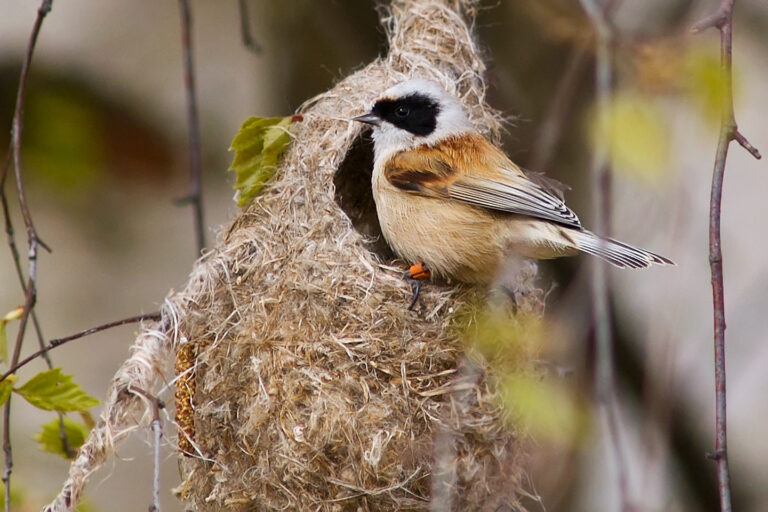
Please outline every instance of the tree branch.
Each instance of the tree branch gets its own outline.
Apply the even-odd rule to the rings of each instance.
[[[186,92],[189,141],[190,189],[188,195],[178,200],[178,204],[191,204],[193,211],[198,257],[205,246],[205,233],[202,194],[202,178],[200,136],[194,68],[191,28],[192,24],[191,11],[188,0],[179,0],[182,35],[182,40],[184,63],[184,80]]]
[[[26,298],[27,290],[19,252],[15,242],[15,233],[6,196],[4,187],[11,154],[10,146],[3,166],[2,175],[0,179],[0,202],[3,212],[7,241],[19,282],[23,293]],[[64,421],[64,415],[61,411],[57,412],[59,419],[59,434],[63,451],[69,456],[75,454],[67,439]],[[32,323],[34,327],[39,346],[42,350],[45,346],[45,341],[39,320],[34,308],[31,312]],[[49,369],[53,369],[53,363],[48,353],[44,352],[42,355]]]
[[[0,382],[16,372],[30,362],[51,350],[68,342],[105,330],[115,327],[147,320],[159,321],[162,315],[158,312],[154,312],[135,316],[115,321],[85,330],[66,337],[51,340],[48,345],[15,364],[0,377]]]
[[[693,26],[692,30],[696,32],[712,27],[717,28],[720,32],[721,48],[721,66],[723,85],[723,95],[721,109],[721,124],[713,171],[710,202],[709,229],[709,256],[713,294],[714,350],[716,416],[715,421],[715,446],[714,457],[717,467],[718,490],[721,512],[731,512],[732,508],[727,448],[726,366],[725,339],[724,283],[721,244],[721,202],[725,167],[730,142],[735,140],[757,159],[761,158],[760,154],[738,130],[733,107],[732,76],[732,23],[734,0],[722,0],[717,11]]]
[[[154,461],[153,482],[153,495],[152,504],[148,507],[149,512],[160,512],[159,494],[160,484],[160,444],[162,436],[162,425],[160,415],[160,410],[165,409],[165,404],[162,400],[148,392],[134,385],[129,385],[124,391],[129,394],[134,394],[139,396],[150,404],[153,412],[153,418],[151,423],[153,434]]]
[[[28,278],[25,295],[24,310],[21,318],[11,361],[11,367],[18,362],[29,317],[36,301],[37,255],[39,246],[51,251],[40,239],[37,233],[28,207],[23,185],[20,156],[21,138],[23,127],[24,100],[27,80],[36,42],[44,19],[51,9],[53,0],[42,0],[30,36],[24,61],[21,70],[11,131],[11,151],[14,167],[16,184],[20,207],[27,233],[28,245]],[[5,485],[4,509],[10,512],[10,499],[11,477],[13,462],[10,435],[10,412],[11,400],[10,397],[3,407],[3,437],[4,469],[2,479]],[[0,179],[3,190],[3,208],[7,218],[7,203],[4,193],[4,186],[9,165],[6,161]]]
[[[618,405],[616,401],[612,328],[609,311],[609,287],[606,263],[593,258],[591,286],[593,301],[593,319],[596,343],[595,384],[596,399],[601,407],[606,428],[616,462],[620,500],[620,511],[632,511],[629,488],[626,461],[621,444]],[[611,2],[607,5],[600,5],[597,0],[580,0],[583,8],[589,17],[596,35],[596,67],[595,74],[598,132],[604,137],[610,132],[610,106],[613,83],[612,55],[613,33],[609,18],[618,2]],[[611,231],[611,176],[609,148],[605,140],[597,140],[593,150],[592,177],[596,233],[608,237]]]

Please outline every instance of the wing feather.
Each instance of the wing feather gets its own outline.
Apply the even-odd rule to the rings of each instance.
[[[548,220],[569,227],[582,229],[577,215],[567,207],[561,198],[530,179],[498,149],[478,134],[465,134],[457,137],[451,137],[433,146],[424,146],[397,154],[388,163],[384,171],[385,176],[392,185],[400,189],[426,196],[447,198],[484,208]]]

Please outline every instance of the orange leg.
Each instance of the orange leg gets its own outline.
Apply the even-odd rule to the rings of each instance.
[[[412,299],[408,309],[412,310],[416,303],[422,284],[422,282],[430,277],[431,273],[424,262],[419,262],[411,266],[406,276],[411,282],[413,291]]]

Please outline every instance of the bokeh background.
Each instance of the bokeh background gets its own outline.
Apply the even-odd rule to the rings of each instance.
[[[191,211],[173,205],[188,189],[187,129],[177,2],[71,0],[55,3],[42,28],[28,88],[22,158],[28,199],[38,231],[54,252],[40,257],[38,311],[46,338],[61,337],[101,323],[156,309],[170,289],[182,286],[196,254]],[[621,418],[621,442],[627,457],[630,495],[638,510],[693,511],[717,509],[714,463],[705,457],[712,448],[714,413],[711,296],[707,248],[709,191],[718,127],[718,32],[692,35],[688,28],[720,3],[713,0],[624,0],[616,10],[616,101],[613,108],[614,132],[605,135],[615,152],[614,235],[673,258],[679,266],[639,272],[611,271]],[[245,117],[291,114],[308,99],[387,50],[373,2],[354,0],[248,0],[251,27],[263,51],[257,55],[242,45],[237,1],[192,1],[203,155],[205,216],[209,246],[220,226],[235,214],[227,147]],[[503,147],[516,162],[569,184],[568,202],[590,226],[589,167],[594,56],[590,48],[590,28],[576,1],[567,0],[483,1],[475,27],[488,62],[489,101],[510,117]],[[758,512],[768,503],[768,337],[768,263],[764,219],[768,218],[766,166],[733,144],[726,172],[722,222],[727,316],[729,445],[735,510]],[[612,510],[618,504],[616,467],[598,418],[588,434],[536,444],[530,490],[543,498],[526,503],[530,510],[575,511]],[[562,370],[564,382],[589,396],[593,354],[585,257],[542,265],[542,286],[550,290],[547,322],[558,327],[543,349],[547,363]],[[736,114],[740,129],[762,151],[767,153],[768,7],[761,0],[742,0],[736,4],[734,53]],[[66,460],[39,451],[32,437],[51,416],[17,401],[13,412],[14,474],[19,510],[36,510],[56,493],[68,467]],[[124,512],[148,506],[151,498],[151,446],[144,432],[118,448],[119,459],[93,477],[86,493],[89,510]],[[113,374],[127,354],[136,326],[127,326],[77,341],[52,352],[53,360],[93,395],[102,398]],[[0,139],[0,147],[7,147],[20,66],[38,3],[13,0],[0,5]],[[0,250],[0,312],[5,313],[23,302],[8,250]],[[174,454],[165,451],[163,509],[182,510],[168,490],[180,482]],[[17,243],[24,246],[23,221],[16,214]],[[39,362],[20,374],[23,380],[44,368]]]

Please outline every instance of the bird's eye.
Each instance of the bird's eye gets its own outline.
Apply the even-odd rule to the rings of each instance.
[[[410,112],[409,108],[404,106],[398,106],[395,111],[395,115],[400,118],[404,118],[408,116]]]

